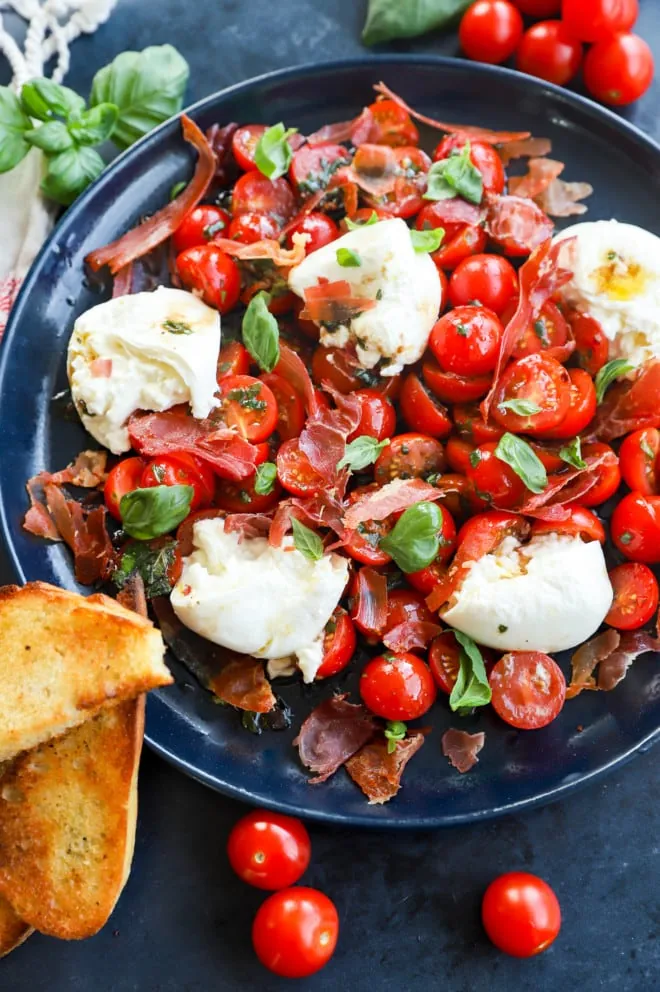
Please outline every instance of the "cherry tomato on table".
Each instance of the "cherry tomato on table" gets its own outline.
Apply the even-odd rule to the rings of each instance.
[[[610,530],[613,542],[619,551],[628,559],[651,564],[660,562],[660,496],[645,496],[639,493],[633,492],[623,497],[616,507],[611,517]]]
[[[494,312],[499,318],[518,290],[518,279],[514,267],[500,255],[478,254],[465,259],[456,267],[449,281],[448,296],[453,307],[461,307],[474,302]]]
[[[265,967],[276,974],[286,978],[301,978],[313,974],[326,965],[334,952],[338,936],[339,924],[337,910],[329,898],[315,889],[300,886],[281,890],[268,897],[258,910],[253,923],[252,934],[253,945],[258,958]]]
[[[360,410],[360,420],[355,430],[346,437],[349,442],[360,436],[366,435],[375,438],[379,441],[389,438],[393,435],[396,425],[396,414],[393,406],[389,399],[382,393],[376,390],[367,388],[356,391],[352,394],[354,399],[358,401]]]
[[[408,721],[420,717],[430,709],[436,697],[436,686],[428,666],[417,655],[410,653],[393,654],[389,653],[372,659],[365,667],[360,678],[360,694],[365,705],[376,715],[388,720]]]
[[[462,49],[469,58],[479,61],[494,64],[505,61],[513,54],[517,47],[523,32],[523,21],[519,10],[506,0],[478,0],[471,5],[463,16],[459,28],[459,38]]]
[[[305,250],[306,256],[340,237],[340,232],[338,226],[327,214],[320,212],[309,212],[295,226],[289,229],[287,235],[287,242],[289,247],[293,247],[293,235],[296,233],[309,235],[310,240],[306,242]]]
[[[247,375],[240,376],[228,376],[222,379],[219,384],[220,402],[218,413],[229,427],[234,427],[243,438],[254,443],[265,441],[275,429],[278,417],[277,403],[271,389],[262,381]]]
[[[433,357],[426,357],[422,365],[422,374],[423,380],[435,396],[444,402],[451,403],[461,403],[470,402],[485,396],[489,389],[492,382],[492,375],[488,374],[476,376],[464,376],[442,369],[438,363]]]
[[[658,456],[660,452],[660,431],[655,428],[646,428],[632,432],[625,438],[619,450],[620,468],[623,480],[631,489],[645,495],[657,495],[659,490],[658,469]]]
[[[584,64],[584,78],[586,87],[593,96],[605,103],[614,106],[623,106],[635,101],[647,91],[653,81],[654,73],[654,58],[650,48],[644,39],[634,34],[620,34],[594,44],[587,54]]]
[[[567,314],[567,320],[570,325],[576,344],[575,356],[580,366],[591,375],[595,376],[608,361],[609,353],[609,343],[603,331],[602,326],[596,319],[585,314],[574,311]]]
[[[211,243],[187,249],[176,257],[176,270],[185,289],[201,291],[204,301],[222,314],[229,312],[237,304],[240,295],[241,283],[240,271],[234,260]]]
[[[499,459],[495,453],[499,442],[489,442],[476,448],[470,456],[465,474],[472,482],[477,493],[487,500],[505,508],[512,508],[521,502],[527,492],[525,485],[520,478],[509,465]]]
[[[345,668],[351,660],[354,654],[356,646],[356,636],[354,624],[346,611],[341,607],[337,607],[325,628],[323,647],[323,661],[316,674],[316,680],[333,676]]]
[[[231,239],[246,244],[252,244],[265,239],[277,239],[283,226],[281,222],[272,215],[255,211],[244,211],[233,218],[230,224],[227,236]]]
[[[641,562],[626,562],[610,570],[609,576],[614,592],[614,600],[604,622],[618,630],[635,630],[645,625],[655,613],[658,605],[659,595],[658,582],[650,568]]]
[[[324,488],[325,480],[315,470],[304,453],[300,449],[298,439],[294,438],[283,443],[278,450],[276,458],[278,479],[285,489],[294,496],[315,496]]]
[[[497,362],[503,330],[502,324],[494,312],[482,306],[458,306],[440,318],[432,328],[429,340],[429,347],[443,370],[464,376],[481,376],[493,371]]]
[[[375,481],[382,486],[396,478],[424,478],[442,472],[445,464],[444,450],[441,444],[434,438],[419,433],[408,433],[395,436],[379,455],[374,468]]]
[[[594,513],[585,507],[575,505],[566,508],[570,510],[570,517],[562,521],[551,521],[535,520],[532,524],[531,535],[536,536],[551,533],[562,534],[572,536],[579,536],[584,540],[595,540],[604,545],[605,540],[605,529],[602,523]]]
[[[492,145],[478,140],[472,140],[470,144],[470,160],[474,166],[480,173],[482,178],[484,191],[495,194],[499,194],[503,192],[506,180],[504,168],[500,155]],[[446,136],[436,147],[433,157],[433,162],[448,158],[453,152],[459,152],[465,147],[465,138],[455,134]]]
[[[518,70],[559,85],[566,85],[578,72],[582,59],[582,43],[572,35],[564,23],[558,20],[549,20],[536,23],[524,33],[516,54],[516,66]]]
[[[522,958],[530,957],[544,951],[556,938],[561,928],[561,910],[554,891],[541,879],[529,873],[512,872],[503,875],[493,881],[487,889],[482,902],[482,921],[489,938],[499,949],[512,956]]]
[[[150,488],[162,485],[185,485],[192,486],[194,491],[189,510],[193,511],[212,502],[215,490],[215,475],[209,467],[188,453],[183,451],[153,458],[144,468],[139,484],[140,488]]]
[[[505,369],[496,392],[492,408],[492,414],[495,420],[509,432],[535,434],[548,431],[558,426],[568,414],[571,398],[571,379],[567,370],[555,360],[541,353],[536,353],[511,362]],[[519,404],[527,404],[524,408]]]
[[[394,147],[416,145],[419,140],[419,133],[408,112],[393,100],[387,98],[378,100],[368,106],[372,122],[372,128],[371,141],[376,144],[385,144]]]
[[[410,372],[403,380],[399,402],[401,413],[410,428],[436,438],[444,438],[451,432],[452,422],[447,410],[429,391],[420,377],[414,372]]]
[[[235,132],[232,138],[232,152],[240,169],[244,171],[249,171],[257,168],[254,158],[257,145],[267,129],[266,125],[258,124],[252,124],[238,128]]]
[[[229,341],[221,347],[218,358],[216,376],[218,384],[222,378],[231,375],[246,375],[249,371],[252,359],[249,353],[243,344],[237,341]]]
[[[231,218],[227,211],[214,205],[199,205],[187,214],[172,236],[172,243],[177,253],[206,243],[216,237],[227,237]]]
[[[282,441],[286,441],[299,436],[305,424],[305,410],[302,398],[285,377],[271,371],[260,376],[261,381],[265,383],[271,391],[277,404],[277,418],[276,429]]]
[[[252,212],[271,215],[282,226],[296,214],[296,201],[292,190],[286,179],[282,177],[272,180],[268,178],[257,170],[252,170],[239,177],[232,191],[232,213],[234,217],[244,213]]]
[[[299,195],[306,197],[326,188],[331,177],[335,171],[343,165],[350,164],[350,155],[346,148],[341,145],[329,142],[314,146],[304,145],[294,152],[289,171],[289,179]]]
[[[291,886],[300,879],[309,865],[311,854],[311,843],[306,827],[299,819],[264,810],[254,810],[243,817],[232,827],[227,844],[227,853],[232,868],[243,881],[258,888],[272,891]]]
[[[561,13],[563,22],[571,34],[582,41],[591,43],[606,40],[619,32],[629,31],[637,18],[638,12],[638,0],[563,0]]]
[[[142,475],[146,464],[142,458],[136,456],[124,459],[116,464],[109,472],[104,487],[104,498],[106,506],[112,516],[118,520],[122,519],[119,507],[122,497],[140,487]]]
[[[492,692],[492,706],[505,722],[519,729],[528,730],[540,729],[553,721],[558,715],[564,704],[566,692],[566,682],[562,671],[550,656],[540,652],[531,651],[527,652],[512,652],[503,656],[494,666],[489,679]]]
[[[604,456],[604,462],[593,471],[597,479],[596,485],[581,497],[579,501],[581,506],[590,507],[599,506],[614,495],[619,487],[621,480],[618,457],[610,446],[601,442],[590,442],[582,445],[582,456],[585,458],[589,456]]]
[[[544,438],[560,440],[565,440],[573,438],[587,428],[595,416],[597,404],[596,392],[593,380],[589,374],[583,369],[569,369],[568,373],[571,381],[569,389],[570,401],[568,410],[564,418],[557,426],[539,434]]]

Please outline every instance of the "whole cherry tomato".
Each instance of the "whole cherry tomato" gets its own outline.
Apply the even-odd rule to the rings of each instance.
[[[516,54],[516,63],[518,70],[559,85],[566,85],[578,72],[582,59],[582,43],[571,35],[569,30],[563,22],[558,20],[548,20],[535,24],[524,33]]]
[[[493,371],[497,362],[503,330],[502,324],[495,313],[483,306],[459,306],[442,316],[432,328],[429,340],[429,347],[443,370],[465,376],[481,376]]]
[[[545,881],[532,874],[520,872],[512,872],[503,875],[493,881],[487,889],[482,902],[482,921],[490,940],[501,950],[510,955],[521,958],[531,957],[547,949],[557,937],[561,926],[561,910],[555,894]]]
[[[104,498],[106,506],[112,516],[121,521],[122,517],[119,508],[122,497],[140,487],[140,482],[146,463],[143,459],[136,456],[122,459],[109,471],[104,487]]]
[[[377,144],[385,144],[394,147],[417,145],[419,138],[419,133],[408,112],[392,99],[386,98],[370,104],[368,108],[374,130],[370,140]]]
[[[347,165],[350,161],[350,156],[345,146],[328,142],[312,146],[306,144],[294,152],[289,172],[289,177],[293,186],[302,197],[307,197],[327,187],[329,181],[334,172],[343,165]]]
[[[293,233],[305,234],[309,236],[305,249],[306,256],[336,239],[340,236],[338,225],[326,214],[321,212],[309,212],[296,225],[288,230],[287,239],[288,247],[293,247]]]
[[[480,398],[487,393],[492,382],[492,375],[488,374],[476,376],[465,376],[442,369],[436,360],[429,356],[422,363],[422,375],[424,382],[436,397],[447,403],[461,403],[470,402]]]
[[[585,314],[575,311],[567,313],[567,319],[576,343],[575,355],[581,368],[594,377],[607,362],[609,355],[609,343],[603,331],[602,326],[596,319]]]
[[[612,515],[610,526],[612,541],[620,552],[628,559],[651,564],[660,562],[660,496],[645,496],[639,493],[633,492],[623,497],[616,507]]]
[[[499,442],[489,442],[478,447],[470,454],[465,473],[472,482],[478,494],[484,498],[504,508],[511,508],[520,503],[527,491],[523,482],[510,466],[498,458],[495,453]]]
[[[253,923],[252,938],[254,949],[261,963],[272,972],[286,978],[303,978],[315,973],[327,964],[334,952],[338,936],[339,922],[336,908],[330,899],[318,890],[300,886],[281,890],[268,897],[258,910]]]
[[[499,318],[518,290],[518,281],[516,273],[511,263],[501,256],[489,254],[480,254],[469,257],[458,264],[449,281],[448,291],[449,301],[454,308],[476,303],[493,311]]]
[[[422,379],[414,372],[410,372],[403,380],[400,396],[400,409],[408,427],[415,430],[436,438],[444,438],[451,432],[452,422],[447,410],[433,395],[427,388]]]
[[[356,636],[354,624],[346,611],[341,607],[337,607],[325,628],[323,647],[323,661],[316,674],[316,679],[331,677],[346,667],[352,658],[356,647]]]
[[[379,455],[374,468],[375,481],[381,486],[397,478],[427,478],[443,471],[445,464],[443,445],[433,437],[416,433],[408,433],[395,436]]]
[[[256,211],[244,211],[233,218],[230,224],[227,236],[231,239],[246,244],[252,244],[265,239],[278,239],[283,224],[272,215]]]
[[[562,0],[562,20],[570,33],[581,41],[593,43],[606,40],[621,32],[629,31],[637,19],[638,11],[638,0]]]
[[[179,254],[176,259],[176,268],[182,283],[187,289],[201,291],[205,303],[217,309],[222,315],[228,312],[238,303],[241,286],[241,277],[239,268],[231,257],[212,244],[212,243],[187,249]]]
[[[258,170],[250,170],[238,179],[232,191],[232,213],[234,217],[242,213],[251,212],[269,214],[282,226],[294,217],[296,211],[296,201],[292,190],[286,179],[281,177],[274,180],[269,179]]]
[[[658,457],[660,453],[660,431],[655,428],[646,428],[632,432],[625,438],[619,450],[620,468],[623,480],[631,489],[645,495],[657,495],[659,491],[658,466]]]
[[[483,62],[495,64],[505,61],[515,52],[523,32],[523,20],[519,10],[506,0],[476,0],[464,14],[459,27],[459,38],[462,49],[469,58]]]
[[[410,653],[394,654],[389,653],[372,659],[365,667],[360,678],[360,694],[364,703],[372,712],[386,720],[408,721],[420,717],[430,709],[436,697],[435,683],[428,667],[418,656]]]
[[[366,435],[375,438],[380,441],[390,437],[394,434],[396,426],[396,414],[393,406],[389,399],[382,393],[376,390],[369,388],[355,391],[352,395],[359,405],[360,413],[360,420],[356,429],[346,437],[349,442],[360,436]]]
[[[292,885],[300,879],[309,865],[311,854],[311,844],[308,832],[301,820],[266,810],[254,810],[241,818],[232,828],[227,843],[227,853],[232,868],[243,881],[258,888],[273,891]]]
[[[139,488],[150,488],[162,485],[187,485],[193,487],[193,495],[189,509],[193,511],[212,502],[215,489],[215,476],[212,470],[205,464],[186,452],[180,451],[153,458],[144,468],[139,484]]]
[[[172,243],[177,253],[206,243],[216,237],[227,237],[231,218],[227,211],[219,207],[207,204],[197,206],[185,216],[172,236]]]
[[[604,103],[615,106],[623,106],[635,101],[645,93],[651,85],[654,75],[654,60],[652,51],[644,39],[634,34],[619,34],[605,40],[597,42],[588,52],[584,64],[584,81],[589,92]]]

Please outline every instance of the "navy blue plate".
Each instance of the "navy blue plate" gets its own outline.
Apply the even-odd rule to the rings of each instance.
[[[429,718],[434,731],[407,769],[401,795],[384,807],[371,807],[343,771],[322,786],[309,786],[292,745],[295,730],[313,705],[333,690],[331,685],[310,689],[294,683],[282,691],[296,713],[292,730],[255,737],[242,728],[236,714],[217,706],[181,665],[171,660],[178,684],[150,696],[147,712],[147,743],[182,770],[214,788],[243,800],[320,820],[383,827],[426,827],[462,823],[493,816],[556,798],[614,768],[653,744],[660,734],[660,671],[657,657],[649,655],[634,664],[624,683],[610,694],[585,693],[567,704],[559,718],[542,732],[518,733],[489,713],[459,721],[441,700]],[[196,104],[189,113],[205,128],[214,122],[284,121],[307,133],[324,123],[349,119],[370,99],[372,84],[382,78],[426,114],[500,129],[527,130],[553,139],[553,156],[567,163],[566,178],[593,182],[595,193],[589,201],[589,220],[615,217],[660,233],[660,147],[617,116],[569,92],[504,69],[427,56],[384,57],[285,70],[233,87]],[[40,579],[76,589],[68,550],[33,538],[20,530],[26,504],[23,481],[40,470],[61,468],[90,441],[80,425],[65,421],[52,397],[66,387],[65,350],[75,317],[104,298],[84,280],[83,258],[89,251],[112,240],[167,200],[172,184],[190,175],[192,159],[175,120],[157,129],[124,155],[69,209],[35,262],[12,314],[0,359],[0,525],[18,580]],[[478,765],[464,777],[452,770],[440,752],[440,735],[452,724],[486,731],[486,743]],[[341,685],[354,689],[355,672]]]

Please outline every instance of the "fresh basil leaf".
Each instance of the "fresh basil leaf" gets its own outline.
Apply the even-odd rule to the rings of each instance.
[[[74,143],[73,139],[66,125],[60,121],[49,121],[25,133],[25,139],[31,145],[38,147],[48,154],[56,154],[72,147]]]
[[[442,528],[443,518],[441,508],[434,503],[422,501],[407,508],[398,520],[389,535],[381,539],[379,546],[383,551],[390,555],[400,569],[405,573],[415,572],[428,566],[436,557],[439,549],[439,534]]]
[[[429,200],[439,200],[452,199],[460,195],[468,201],[478,205],[481,201],[483,193],[483,179],[481,173],[473,164],[470,158],[470,143],[468,141],[459,153],[453,153],[447,158],[433,163],[428,174],[427,189],[422,198]]]
[[[422,230],[410,229],[410,235],[414,251],[420,253],[431,253],[437,251],[442,243],[444,238],[445,232],[443,228],[436,228]]]
[[[600,369],[595,378],[594,382],[596,390],[597,404],[601,403],[608,388],[617,378],[633,370],[634,366],[624,359],[616,359],[609,362]]]
[[[30,150],[30,145],[24,135],[32,129],[32,123],[30,119],[24,112],[16,95],[7,86],[0,86],[0,173],[8,172],[21,162]]]
[[[44,121],[52,120],[56,117],[61,117],[67,120],[72,116],[79,115],[85,108],[85,101],[76,92],[69,88],[45,78],[34,78],[22,86],[20,97],[22,107],[29,116]]]
[[[63,205],[69,205],[103,170],[106,164],[94,149],[82,147],[68,149],[49,158],[47,173],[41,184],[41,190],[48,197]]]
[[[467,635],[457,630],[452,631],[460,647],[459,672],[449,699],[450,707],[453,711],[468,709],[489,704],[492,695],[482,655],[475,642]]]
[[[581,442],[579,437],[575,437],[569,444],[562,447],[559,451],[559,456],[563,461],[577,469],[583,469],[587,467],[586,463],[581,455]]]
[[[389,443],[389,438],[379,442],[375,437],[364,435],[356,438],[346,446],[345,453],[337,465],[337,469],[348,467],[352,472],[357,472],[374,463],[385,446]]]
[[[280,356],[278,322],[268,309],[270,295],[262,291],[252,297],[245,312],[242,323],[242,337],[243,343],[253,358],[265,372],[271,372],[278,363]]]
[[[379,217],[374,209],[367,220],[360,222],[353,221],[350,217],[346,216],[344,222],[348,231],[358,230],[364,227],[371,226],[379,221]]]
[[[254,155],[254,161],[259,171],[269,179],[274,180],[284,175],[288,170],[291,163],[293,154],[291,146],[288,140],[293,134],[297,133],[297,128],[286,129],[281,121],[265,131],[256,145]]]
[[[69,122],[68,127],[69,132],[79,145],[91,146],[100,144],[110,138],[119,116],[119,109],[114,103],[102,103],[82,112],[77,119]]]
[[[362,40],[365,45],[373,45],[393,39],[415,37],[451,24],[474,0],[369,0],[367,17],[362,34]]]
[[[291,519],[294,544],[295,548],[300,552],[308,559],[314,561],[320,560],[323,556],[323,544],[319,535],[292,516]]]
[[[177,544],[175,540],[168,540],[161,543],[156,549],[149,544],[137,541],[130,542],[124,547],[119,567],[115,571],[112,576],[113,581],[119,589],[123,588],[127,580],[135,573],[139,574],[144,582],[146,595],[150,598],[170,594],[172,585],[169,578],[169,570],[174,561]]]
[[[277,468],[275,463],[266,461],[257,467],[254,485],[254,492],[258,495],[267,495],[271,493],[274,487],[277,476]]]
[[[194,493],[194,488],[189,485],[160,485],[155,487],[135,489],[121,497],[119,508],[124,530],[133,538],[146,541],[170,532],[184,520],[190,511],[190,506]]]
[[[511,433],[505,433],[500,439],[495,450],[495,456],[511,467],[530,491],[537,494],[543,492],[547,486],[548,482],[546,470],[541,461],[528,443],[521,438]]]
[[[358,254],[350,249],[343,247],[336,250],[336,256],[338,264],[343,267],[357,267],[361,266],[361,260]]]
[[[531,416],[541,412],[541,408],[533,402],[523,399],[513,399],[502,402],[498,405],[501,410],[509,410],[519,416]]]
[[[401,721],[388,721],[383,732],[387,742],[387,754],[395,753],[396,747],[396,743],[405,739],[407,732],[407,724]]]
[[[90,107],[105,103],[115,104],[119,109],[119,116],[112,135],[113,142],[120,148],[128,147],[156,126],[180,111],[189,74],[189,68],[186,61],[173,46],[167,45],[151,46],[140,52],[128,51],[121,53],[108,65],[97,72],[94,78],[90,98]]]

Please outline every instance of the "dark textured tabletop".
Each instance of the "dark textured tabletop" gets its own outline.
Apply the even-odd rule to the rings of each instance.
[[[619,992],[645,992],[660,988],[660,840],[655,802],[660,790],[660,751],[642,755],[605,781],[553,806],[467,828],[422,834],[364,833],[310,826],[314,857],[304,883],[321,888],[336,902],[341,920],[340,944],[328,968],[296,986],[310,992],[444,990],[448,992],[615,989]],[[139,825],[132,875],[110,922],[98,936],[83,943],[64,943],[36,935],[0,964],[0,992],[202,992],[256,989],[275,992],[288,986],[261,969],[249,944],[251,921],[263,895],[239,882],[231,873],[224,852],[228,830],[245,808],[187,779],[147,752],[142,763]],[[190,102],[227,85],[275,68],[365,53],[358,40],[367,0],[120,0],[114,15],[94,36],[75,42],[67,84],[86,93],[95,70],[123,50],[172,41],[191,65]],[[539,958],[521,962],[502,956],[488,944],[479,924],[482,891],[495,875],[515,868],[536,872],[552,884],[562,905],[564,924],[557,943]],[[660,82],[626,115],[647,132],[660,139]],[[651,44],[660,67],[660,0],[643,0],[638,32]],[[395,50],[457,54],[455,35],[437,35],[411,43],[390,46]],[[0,551],[0,581],[11,580]]]

